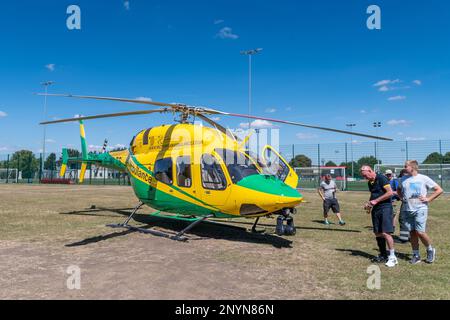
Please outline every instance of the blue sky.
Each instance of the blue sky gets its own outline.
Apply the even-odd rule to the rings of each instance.
[[[345,1],[249,1],[245,0],[175,1],[114,0],[104,1],[18,1],[3,2],[0,12],[0,38],[1,42],[0,79],[0,153],[7,153],[24,148],[39,152],[42,144],[42,127],[37,124],[43,119],[43,98],[32,94],[43,90],[39,84],[46,80],[56,81],[50,92],[126,97],[145,97],[164,102],[180,102],[211,107],[231,112],[247,113],[247,59],[239,54],[241,50],[261,47],[265,50],[254,59],[253,114],[343,129],[346,123],[357,123],[355,130],[375,134],[372,121],[382,121],[383,127],[379,133],[397,140],[450,139],[447,123],[450,115],[450,3],[446,1],[349,0]],[[127,145],[134,134],[144,128],[172,122],[171,115],[92,120],[86,124],[88,144],[101,145],[107,137],[112,145]],[[48,102],[48,119],[143,109],[145,106],[116,103],[50,98]],[[281,143],[309,143],[350,141],[348,136],[295,127],[280,126]],[[64,146],[79,146],[78,131],[76,124],[58,124],[47,128],[47,151],[58,151]],[[382,11],[382,30],[368,30],[366,8],[372,4],[378,4]],[[75,3],[81,8],[81,30],[68,30],[66,26],[66,8]],[[246,120],[221,117],[220,123],[235,129]]]

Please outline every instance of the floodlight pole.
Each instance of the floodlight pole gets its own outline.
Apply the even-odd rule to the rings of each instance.
[[[40,84],[45,87],[44,106],[44,121],[48,120],[47,119],[47,100],[48,86],[49,86],[55,83],[52,81],[47,81]],[[43,146],[42,151],[43,157],[42,155],[41,172],[41,178],[44,171],[45,156],[46,148],[46,125],[43,125]]]
[[[255,55],[263,50],[262,48],[258,48],[256,49],[244,51],[241,51],[241,55],[247,55],[249,58],[249,88],[248,107],[248,113],[249,117],[248,121],[249,131],[251,128],[251,118],[250,120],[252,105],[252,56]]]
[[[380,167],[380,162],[378,154],[378,131],[380,127],[381,129],[382,123],[379,121],[377,121],[373,123],[374,129],[375,127],[377,139],[375,143],[375,158],[376,156],[378,166]]]
[[[353,128],[357,125],[355,124],[348,124],[345,126],[350,127],[351,135],[351,146],[350,144],[351,150],[351,164],[352,174],[352,178],[354,178],[354,166],[353,149]]]

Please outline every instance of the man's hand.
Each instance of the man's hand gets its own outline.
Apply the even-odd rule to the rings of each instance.
[[[370,202],[370,203],[372,207],[378,204],[378,201],[377,200],[373,200],[371,201]]]
[[[419,199],[422,203],[426,203],[430,202],[430,199],[428,197],[421,195],[419,198]]]
[[[370,203],[372,202],[367,202],[364,206],[364,210],[368,211],[369,214],[370,211],[373,207],[374,206]]]

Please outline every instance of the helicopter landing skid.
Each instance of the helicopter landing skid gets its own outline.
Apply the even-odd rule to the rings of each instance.
[[[157,236],[167,238],[172,240],[185,242],[189,239],[183,235],[200,223],[204,221],[209,218],[213,217],[213,215],[209,215],[196,220],[184,229],[175,235],[171,235],[160,231],[155,230],[136,227],[132,226],[128,224],[134,215],[144,204],[143,202],[140,202],[134,209],[128,218],[121,224],[109,224],[105,226],[116,229],[117,228],[122,228],[147,234],[151,234]]]
[[[265,228],[261,230],[257,230],[256,227],[259,221],[260,217],[257,217],[254,224],[253,225],[251,229],[251,232],[254,233],[263,233],[267,230]]]

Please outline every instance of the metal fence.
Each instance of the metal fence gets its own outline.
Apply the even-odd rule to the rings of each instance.
[[[302,144],[280,145],[280,154],[289,162],[294,161],[295,157],[299,155],[304,155],[310,161],[308,165],[304,163],[292,163],[296,167],[305,167],[309,166],[315,169],[317,176],[314,183],[309,180],[304,182],[300,176],[299,187],[308,188],[317,186],[320,182],[323,172],[322,168],[329,166],[346,166],[346,190],[367,190],[367,183],[359,176],[359,168],[364,164],[368,164],[375,168],[392,167],[402,166],[406,160],[416,160],[421,164],[425,163],[439,165],[444,165],[444,169],[450,165],[450,140],[426,140],[422,141],[388,141],[341,143],[309,144]],[[441,183],[446,192],[450,192],[450,170],[442,170],[442,174],[433,176],[437,183]]]
[[[377,168],[400,166],[407,160],[414,159],[422,163],[450,165],[450,140],[428,140],[424,141],[398,141],[388,142],[382,141],[368,142],[280,145],[279,150],[281,155],[295,167],[312,167],[317,175],[316,179],[308,179],[307,183],[300,176],[299,187],[304,188],[317,187],[324,172],[323,167],[332,166],[346,166],[345,177],[346,181],[345,185],[347,190],[367,190],[367,184],[359,175],[359,169],[362,164],[369,164]],[[27,151],[20,151],[13,154],[0,155],[0,183],[38,183],[42,181],[46,183],[58,182],[61,154],[37,154]],[[127,175],[117,171],[89,166],[84,184],[123,185],[129,185],[129,179]],[[441,174],[433,177],[443,186],[446,192],[450,192],[450,170],[442,170]],[[72,164],[65,178],[75,183],[79,180],[80,164]],[[306,163],[295,163],[295,157],[303,154]]]

